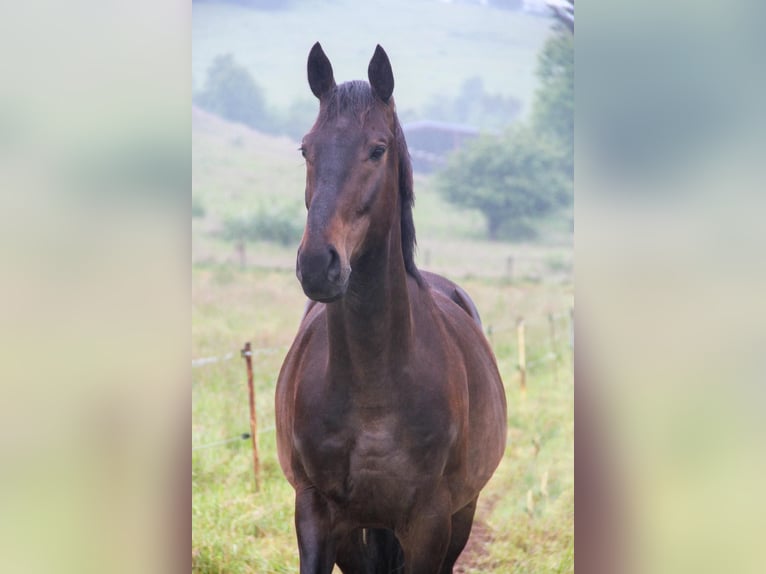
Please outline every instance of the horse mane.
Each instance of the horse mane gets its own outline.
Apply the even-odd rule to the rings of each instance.
[[[415,264],[414,257],[417,245],[416,234],[412,211],[415,202],[412,165],[403,130],[395,113],[395,136],[399,161],[399,188],[401,215],[401,243],[406,271],[414,278],[420,286],[424,286],[425,282]],[[393,104],[393,99],[389,101]]]
[[[402,251],[406,272],[414,278],[420,286],[425,285],[424,280],[415,264],[414,257],[417,244],[415,227],[412,212],[414,204],[414,193],[412,165],[403,130],[397,116],[393,96],[386,105],[391,106],[394,114],[394,137],[399,163],[399,175],[398,182],[399,190],[401,241]],[[376,103],[380,103],[379,99],[375,97],[369,84],[363,81],[349,81],[336,86],[321,103],[318,117],[315,126],[319,126],[342,115],[356,116],[360,122],[364,122],[366,115]]]

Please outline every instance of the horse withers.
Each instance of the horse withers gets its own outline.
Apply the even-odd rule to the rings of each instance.
[[[386,52],[378,45],[368,67],[368,82],[355,81],[336,85],[330,61],[317,42],[308,57],[308,84],[320,103],[318,118],[299,148],[305,158],[307,222],[297,255],[296,274],[311,301],[282,367],[276,389],[277,446],[281,467],[295,491],[295,520],[302,573],[330,573],[336,562],[344,573],[403,571],[407,573],[449,573],[469,538],[478,496],[503,457],[506,439],[506,404],[503,386],[492,351],[482,333],[477,310],[465,291],[443,277],[419,271],[414,263],[413,182],[410,159],[393,100],[394,77]]]

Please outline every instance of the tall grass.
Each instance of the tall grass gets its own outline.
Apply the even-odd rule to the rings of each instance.
[[[192,275],[193,321],[193,353],[194,357],[221,356],[233,351],[231,359],[194,368],[192,375],[192,446],[201,446],[249,431],[249,419],[245,367],[237,352],[249,339],[256,350],[254,362],[262,478],[262,490],[255,492],[249,439],[193,451],[192,480],[193,529],[192,534],[193,571],[201,573],[223,572],[242,573],[297,572],[298,564],[293,518],[293,494],[278,465],[275,448],[273,399],[275,382],[281,362],[295,332],[305,301],[293,272],[218,265],[194,265]],[[519,315],[527,316],[529,361],[550,352],[547,314],[552,310],[568,310],[572,300],[571,286],[558,284],[509,284],[505,281],[475,278],[461,282],[476,300],[486,325],[493,325],[492,341],[506,388],[509,407],[509,442],[503,462],[482,495],[477,520],[486,526],[486,538],[475,553],[467,553],[463,564],[467,572],[572,572],[573,559],[573,421],[571,368],[565,317],[559,320],[559,350],[562,358],[557,379],[553,361],[530,369],[526,399],[520,397],[516,367],[515,318]]]

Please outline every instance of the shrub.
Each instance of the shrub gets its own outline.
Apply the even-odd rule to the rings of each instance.
[[[253,214],[227,217],[224,221],[220,234],[225,240],[235,242],[270,241],[284,245],[296,244],[300,239],[303,229],[303,223],[296,206],[290,206],[277,204],[269,206],[260,206]]]

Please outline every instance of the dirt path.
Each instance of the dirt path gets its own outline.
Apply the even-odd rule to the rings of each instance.
[[[493,539],[493,532],[491,528],[484,520],[492,511],[497,501],[497,497],[493,496],[485,499],[480,498],[470,536],[465,548],[458,559],[453,569],[453,574],[467,574],[472,569],[478,568],[482,558],[487,554],[489,546]]]
[[[487,553],[487,549],[492,540],[492,530],[478,517],[474,522],[469,540],[464,550],[458,559],[453,570],[454,574],[466,574],[473,569],[477,568],[481,558]]]

